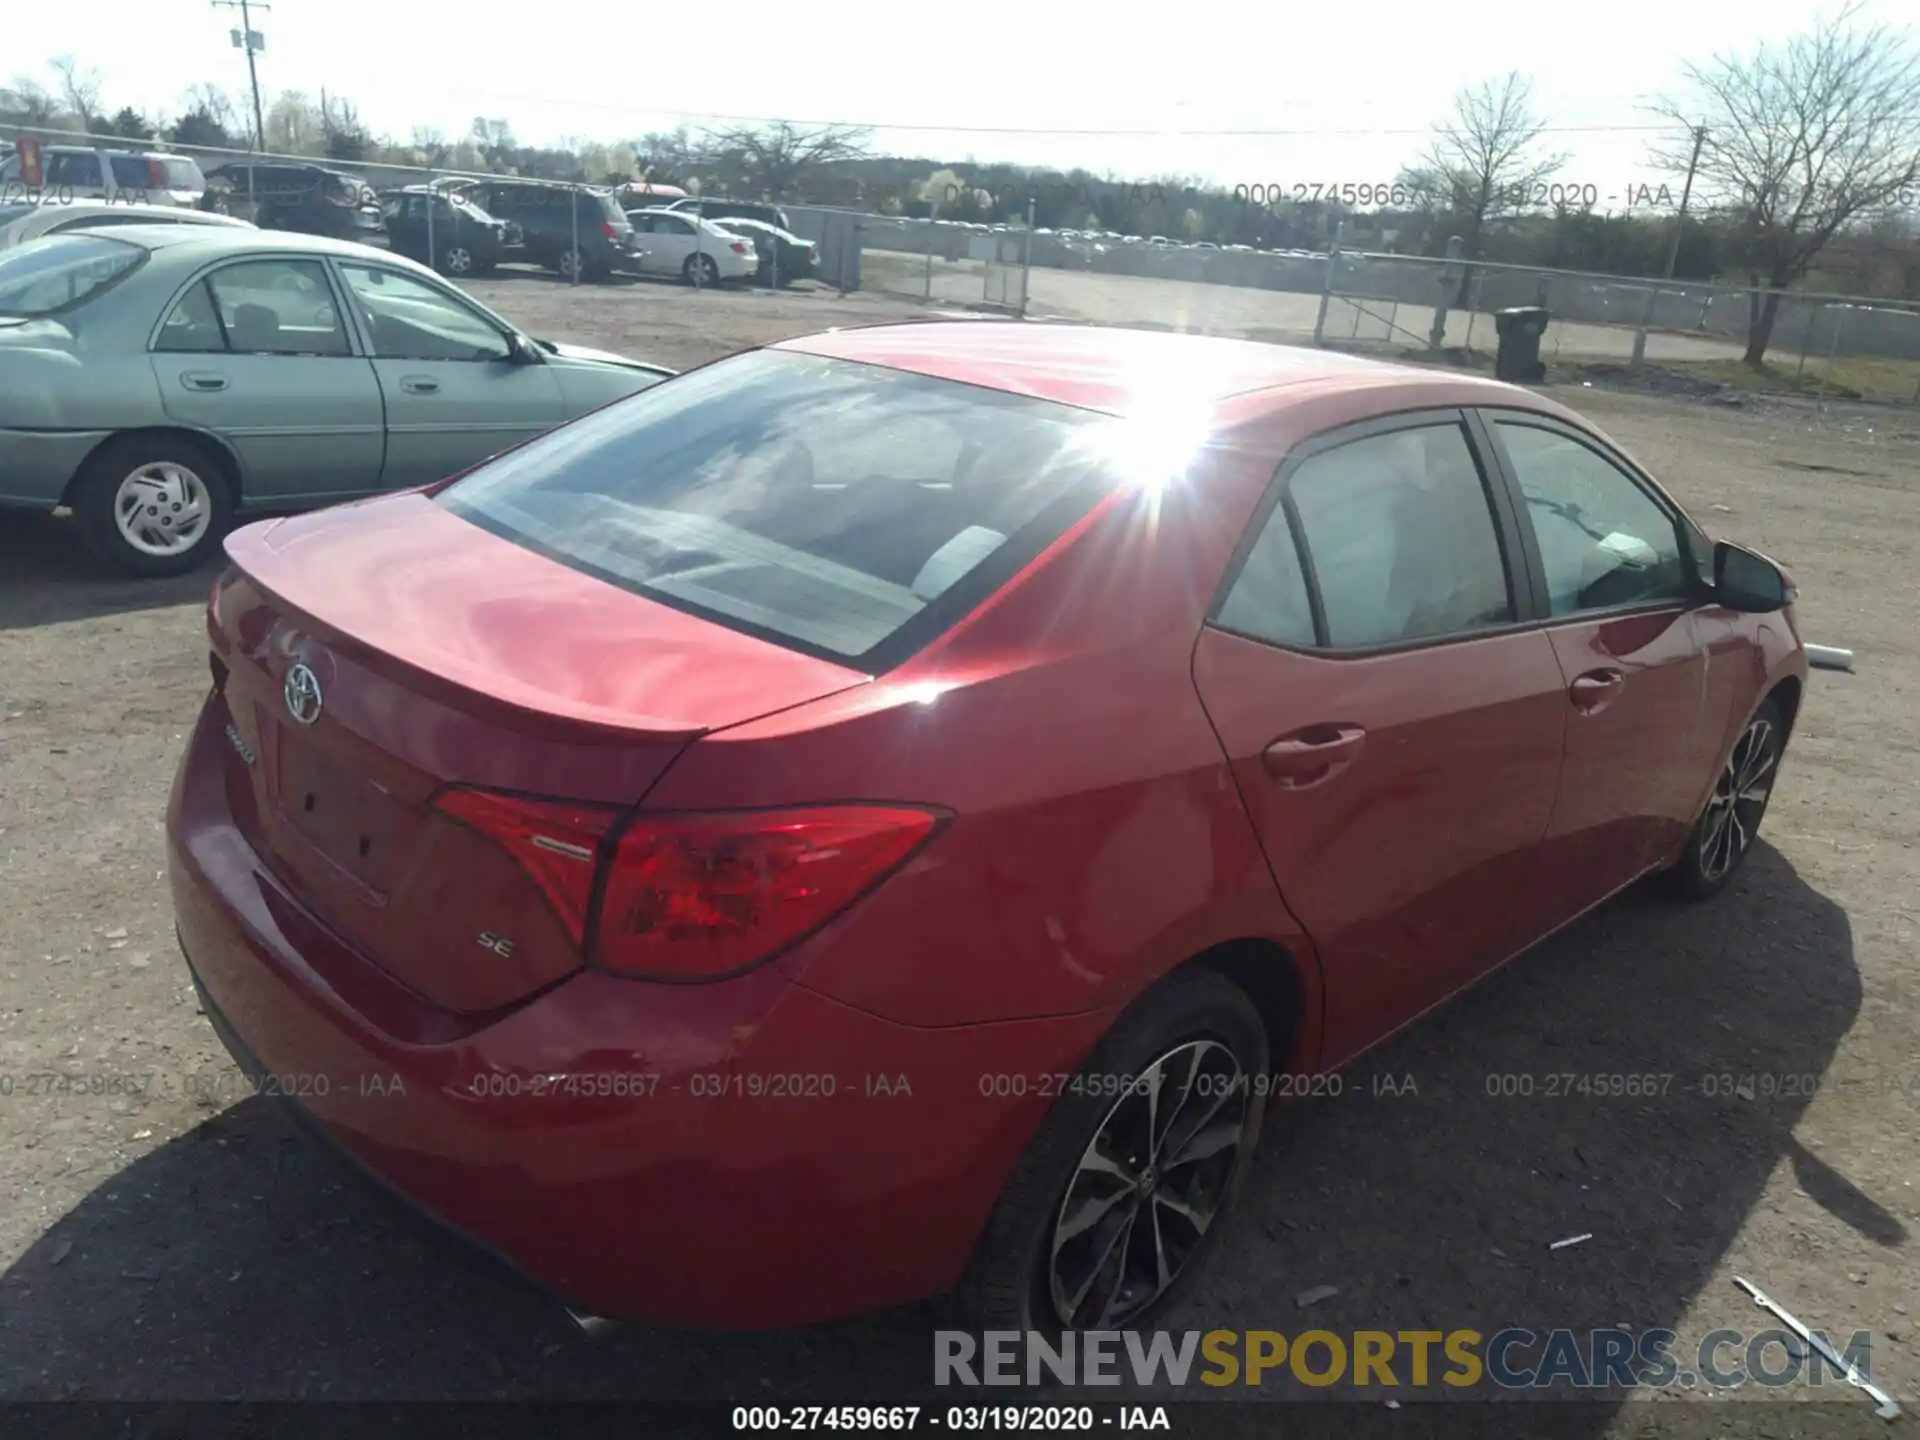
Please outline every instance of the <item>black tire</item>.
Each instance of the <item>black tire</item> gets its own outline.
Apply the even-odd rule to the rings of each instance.
[[[1781,703],[1770,697],[1758,707],[1741,731],[1715,779],[1713,790],[1687,839],[1679,860],[1656,877],[1659,888],[1679,900],[1703,900],[1723,890],[1744,863],[1765,813],[1784,752],[1786,725]]]
[[[683,266],[683,277],[688,284],[697,288],[702,288],[719,285],[721,279],[717,263],[710,255],[698,254],[689,257]]]
[[[119,436],[100,447],[83,465],[73,495],[73,509],[88,544],[97,556],[121,571],[142,577],[156,578],[192,572],[216,554],[233,518],[233,497],[225,466],[208,447],[177,434]],[[137,547],[123,532],[115,513],[123,485],[143,469],[165,465],[185,474],[197,486],[208,511],[207,522],[191,545],[169,554],[155,554]]]
[[[1225,1093],[1227,1107],[1242,1103],[1239,1144],[1209,1190],[1219,1197],[1203,1232],[1185,1249],[1170,1285],[1144,1304],[1114,1314],[1111,1325],[1088,1325],[1084,1312],[1076,1312],[1074,1328],[1139,1328],[1191,1283],[1230,1215],[1248,1173],[1263,1119],[1270,1044],[1260,1015],[1245,992],[1221,974],[1201,967],[1176,972],[1129,1007],[1102,1040],[1072,1086],[1054,1103],[1025,1154],[1016,1166],[987,1222],[956,1297],[967,1323],[977,1329],[1035,1330],[1053,1336],[1066,1329],[1055,1301],[1052,1270],[1056,1250],[1066,1257],[1066,1247],[1051,1244],[1075,1184],[1100,1177],[1080,1171],[1083,1158],[1130,1099],[1115,1094],[1120,1082],[1144,1076],[1162,1059],[1200,1041],[1231,1051],[1244,1084],[1215,1082],[1204,1090],[1209,1102]],[[1105,1215],[1154,1211],[1154,1201],[1132,1198],[1110,1206]],[[1165,1134],[1171,1137],[1187,1112],[1173,1111]],[[1152,1182],[1162,1155],[1150,1158],[1143,1173]],[[1082,1232],[1097,1246],[1102,1224]],[[1130,1239],[1119,1246],[1123,1261],[1134,1246]],[[1192,1179],[1212,1160],[1193,1162]],[[1203,1093],[1188,1080],[1188,1094]],[[1085,1303],[1102,1293],[1097,1284]]]

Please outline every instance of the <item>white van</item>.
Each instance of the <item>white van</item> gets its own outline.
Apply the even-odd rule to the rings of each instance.
[[[207,185],[199,164],[187,157],[159,152],[136,152],[96,147],[48,145],[41,149],[42,184],[33,187],[24,183],[22,161],[17,151],[0,164],[0,204],[66,204],[84,199],[190,208],[198,207]]]

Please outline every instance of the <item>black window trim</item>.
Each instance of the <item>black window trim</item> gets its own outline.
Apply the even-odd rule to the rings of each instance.
[[[1275,649],[1326,659],[1364,659],[1513,634],[1538,626],[1543,614],[1525,567],[1516,563],[1522,536],[1508,483],[1485,451],[1485,442],[1465,408],[1456,405],[1402,410],[1318,432],[1296,443],[1281,462],[1234,549],[1207,613],[1206,626]],[[1450,425],[1462,429],[1468,452],[1479,473],[1493,526],[1513,619],[1497,624],[1369,646],[1329,645],[1324,603],[1304,528],[1291,494],[1292,477],[1306,461],[1351,443],[1399,431]],[[1283,642],[1223,624],[1219,616],[1250,554],[1276,508],[1282,511],[1299,557],[1315,633],[1314,644]]]
[[[1702,583],[1701,561],[1693,543],[1693,526],[1680,508],[1656,481],[1592,431],[1547,414],[1517,407],[1475,406],[1469,423],[1484,436],[1484,446],[1516,519],[1520,548],[1541,626],[1548,628],[1671,610],[1691,610],[1711,601],[1710,588]],[[1511,457],[1499,433],[1499,423],[1516,424],[1548,431],[1586,448],[1614,467],[1670,521],[1689,586],[1685,595],[1637,600],[1554,615],[1535,531],[1526,511],[1525,495]]]

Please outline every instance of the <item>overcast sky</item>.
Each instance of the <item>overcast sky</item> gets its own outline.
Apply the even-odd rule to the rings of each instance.
[[[1536,103],[1570,160],[1562,179],[1596,188],[1601,210],[1622,203],[1627,187],[1649,181],[1645,102],[1679,83],[1681,62],[1789,37],[1821,13],[1805,0],[1624,0],[1578,8],[1545,0],[1474,0],[1454,4],[1377,0],[1286,6],[1267,0],[1183,0],[1177,5],[1054,0],[696,0],[643,6],[631,0],[281,0],[253,17],[267,44],[259,61],[262,92],[325,90],[355,102],[369,128],[403,140],[420,124],[463,135],[477,114],[507,119],[522,142],[551,143],[570,135],[612,140],[731,116],[870,124],[881,152],[1084,167],[1131,178],[1191,172],[1223,184],[1387,182],[1461,86],[1517,68],[1533,78]],[[71,7],[31,6],[31,25],[9,29],[16,74],[26,38],[40,55],[72,54],[104,75],[104,100],[173,114],[187,85],[208,81],[245,94],[245,60],[228,39],[239,15],[201,0],[95,0]],[[1911,24],[1916,0],[1866,0],[1862,17]],[[1199,133],[1235,130],[1298,132],[1252,136]]]

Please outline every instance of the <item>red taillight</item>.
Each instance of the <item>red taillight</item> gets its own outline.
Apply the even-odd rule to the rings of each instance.
[[[619,232],[612,222],[604,220],[601,224],[601,230],[606,239],[617,241],[619,237]]]
[[[618,814],[616,809],[573,802],[538,800],[474,789],[451,789],[442,793],[436,804],[441,811],[486,836],[505,850],[537,885],[576,944],[583,943],[599,845]]]
[[[641,814],[608,844],[618,811],[608,807],[457,788],[442,792],[437,807],[505,848],[540,889],[577,944],[591,945],[590,963],[607,972],[635,979],[684,982],[723,979],[762,962],[817,928],[878,883],[932,833],[941,816],[925,809],[873,805],[837,805],[761,811]],[[590,942],[586,918],[594,902],[596,878],[600,888]]]
[[[743,256],[750,253],[749,247],[745,242],[739,241],[734,241],[731,246],[733,252]]]
[[[936,814],[920,809],[849,805],[772,811],[642,816],[621,835],[609,861],[596,932],[594,962],[600,969],[637,978],[673,981],[711,980],[739,972],[767,958],[821,925],[877,883],[919,845],[939,822]]]

